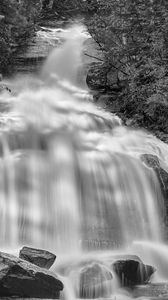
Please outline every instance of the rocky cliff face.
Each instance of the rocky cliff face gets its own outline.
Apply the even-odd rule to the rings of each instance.
[[[26,39],[34,32],[35,26],[35,22],[41,11],[42,7],[42,0],[2,0],[0,7],[0,54],[1,52],[0,61],[0,73],[7,73],[7,65],[11,59],[13,53],[17,50],[20,45],[25,43]]]

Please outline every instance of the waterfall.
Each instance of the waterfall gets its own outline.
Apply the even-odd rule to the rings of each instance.
[[[16,248],[25,244],[52,250],[60,256],[59,269],[63,268],[67,255],[74,263],[84,257],[98,264],[100,269],[105,268],[105,276],[107,276],[108,264],[103,265],[99,264],[110,251],[125,251],[135,241],[149,241],[153,243],[162,243],[162,218],[161,214],[163,203],[160,187],[155,174],[153,170],[146,167],[140,159],[140,155],[144,153],[157,155],[163,165],[168,169],[168,146],[146,132],[131,130],[123,126],[120,118],[97,107],[92,103],[90,93],[79,76],[82,60],[81,56],[84,37],[79,34],[82,27],[76,27],[70,29],[70,36],[66,35],[66,41],[60,48],[54,49],[44,65],[40,76],[11,79],[12,93],[5,92],[0,94],[0,103],[2,107],[7,107],[1,114],[2,123],[0,133],[0,246],[5,247]],[[70,278],[76,276],[70,272]]]

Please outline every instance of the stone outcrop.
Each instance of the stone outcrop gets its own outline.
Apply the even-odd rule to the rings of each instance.
[[[143,284],[147,283],[150,279],[151,275],[156,271],[155,268],[149,265],[146,265],[141,262],[137,260],[117,260],[112,266],[113,270],[116,274],[119,279],[121,286],[125,286],[127,287],[136,285]]]
[[[112,273],[106,267],[102,265],[97,263],[93,263],[93,264],[88,265],[83,268],[80,273],[80,286],[79,297],[82,298],[92,298],[105,297],[110,296],[110,295],[112,291]]]
[[[157,175],[161,188],[162,192],[164,197],[168,199],[168,174],[161,166],[158,157],[156,155],[148,154],[144,154],[142,155],[141,156],[141,160],[150,168],[154,169]]]
[[[0,297],[11,297],[11,296],[27,298],[42,298],[59,299],[60,291],[64,288],[62,283],[55,274],[50,271],[43,269],[14,256],[1,252],[0,253]]]
[[[20,251],[19,256],[20,258],[25,260],[42,268],[44,268],[49,269],[53,264],[57,256],[50,252],[45,250],[32,248],[28,247],[23,247]]]
[[[106,89],[107,87],[107,78],[106,80],[107,71],[106,67],[101,64],[94,63],[90,68],[88,71],[87,75],[86,82],[88,86],[91,90],[95,90]]]
[[[168,217],[167,219],[168,213],[168,172],[161,167],[158,157],[156,155],[148,154],[143,154],[142,156],[141,154],[141,159],[147,167],[152,168],[155,172],[157,176],[158,180],[160,184],[161,189],[164,200],[165,212],[165,223],[167,227],[168,225]]]
[[[20,49],[21,45],[26,45],[28,40],[30,36],[34,34],[35,28],[35,23],[41,11],[42,7],[42,0],[31,1],[21,0],[19,1],[15,0],[9,1],[11,0],[2,0],[0,6],[0,54],[1,52],[0,61],[0,72],[7,73],[7,67],[9,63],[13,58],[14,53]]]

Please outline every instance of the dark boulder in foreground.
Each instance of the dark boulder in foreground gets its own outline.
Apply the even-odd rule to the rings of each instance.
[[[44,268],[49,269],[53,264],[56,258],[56,254],[55,256],[54,254],[49,252],[49,251],[38,249],[27,247],[23,247],[20,251],[19,256],[20,258],[25,260],[38,266],[42,268]]]
[[[113,270],[117,275],[119,279],[122,286],[132,286],[142,284],[144,284],[148,282],[152,274],[156,271],[155,268],[149,265],[146,265],[141,262],[137,260],[118,260],[112,265],[113,269]]]
[[[87,298],[92,299],[90,298],[106,297],[111,295],[112,289],[112,283],[111,285],[112,277],[112,273],[106,267],[102,265],[97,263],[94,263],[84,267],[81,271],[80,276],[80,286],[79,297],[82,298]]]
[[[0,253],[0,297],[9,297],[11,296],[27,298],[48,298],[59,299],[60,292],[63,288],[63,284],[57,277],[54,273],[36,266],[23,260],[11,255],[1,252]]]

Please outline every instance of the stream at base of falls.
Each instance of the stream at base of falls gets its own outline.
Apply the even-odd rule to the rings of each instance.
[[[165,296],[168,292],[168,247],[164,239],[164,201],[157,177],[153,169],[148,167],[141,159],[142,154],[152,155],[158,158],[161,167],[168,173],[168,146],[147,132],[134,130],[124,127],[119,117],[95,106],[92,102],[92,96],[85,83],[87,63],[83,65],[83,46],[89,38],[86,28],[79,23],[65,28],[41,27],[34,40],[29,46],[24,56],[27,62],[31,62],[29,71],[24,74],[27,68],[21,52],[16,59],[19,73],[9,79],[5,79],[2,83],[10,88],[11,92],[4,89],[0,95],[0,105],[1,111],[0,130],[0,248],[14,251],[23,245],[44,248],[57,254],[57,260],[53,268],[61,277],[66,288],[62,297],[68,300],[79,298],[80,294],[80,277],[84,270],[94,267],[103,279],[103,287],[106,291],[104,298],[110,299],[128,299],[135,297]],[[110,266],[117,258],[125,258],[139,256],[143,263],[155,266],[156,271],[152,279],[153,285],[140,286],[135,292],[121,288],[116,276]],[[97,298],[96,285],[88,291],[87,298]],[[94,282],[95,278],[91,277],[90,281]]]

